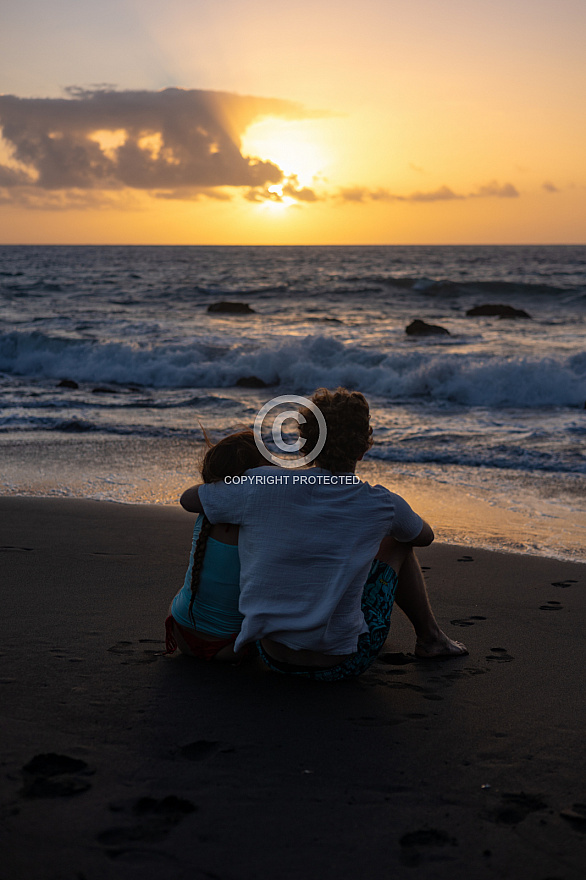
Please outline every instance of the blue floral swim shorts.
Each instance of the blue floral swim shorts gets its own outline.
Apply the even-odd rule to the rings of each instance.
[[[319,681],[335,681],[362,674],[372,665],[383,646],[389,633],[391,616],[398,580],[397,574],[392,567],[376,559],[371,566],[363,592],[361,605],[368,631],[360,635],[356,652],[335,667],[311,669],[305,666],[296,671],[290,664],[277,663],[266,652],[259,641],[256,642],[259,654],[267,666],[278,672]]]

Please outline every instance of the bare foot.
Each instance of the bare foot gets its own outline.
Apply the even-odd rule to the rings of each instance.
[[[440,630],[439,635],[431,641],[424,641],[418,638],[416,641],[415,651],[415,655],[422,659],[433,659],[454,657],[467,655],[469,652],[465,645],[459,641],[451,640],[444,632]]]

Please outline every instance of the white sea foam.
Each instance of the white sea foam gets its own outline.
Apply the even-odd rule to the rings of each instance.
[[[347,344],[327,336],[313,336],[269,343],[260,350],[251,351],[249,345],[236,345],[213,356],[204,341],[155,345],[93,342],[16,331],[0,336],[0,370],[8,374],[39,379],[72,378],[81,383],[112,383],[160,388],[216,388],[233,386],[240,377],[255,375],[270,385],[279,385],[289,391],[311,392],[317,386],[334,387],[344,385],[391,400],[411,398],[450,402],[467,406],[504,407],[583,406],[586,398],[586,355],[536,357],[503,357],[496,354],[422,349],[387,352],[354,344]]]

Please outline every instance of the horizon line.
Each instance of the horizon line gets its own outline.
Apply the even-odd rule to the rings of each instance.
[[[569,242],[477,242],[473,243],[467,242],[418,242],[399,243],[395,242],[375,243],[264,243],[173,243],[107,242],[103,243],[91,242],[76,243],[66,242],[51,242],[47,243],[37,242],[0,242],[0,247],[203,247],[341,247],[491,247],[586,247],[586,241]]]

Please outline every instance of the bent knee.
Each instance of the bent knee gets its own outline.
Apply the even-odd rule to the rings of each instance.
[[[406,544],[398,541],[389,535],[382,540],[376,555],[376,559],[390,566],[397,572],[399,572],[406,559],[413,554],[413,548],[411,544]]]

